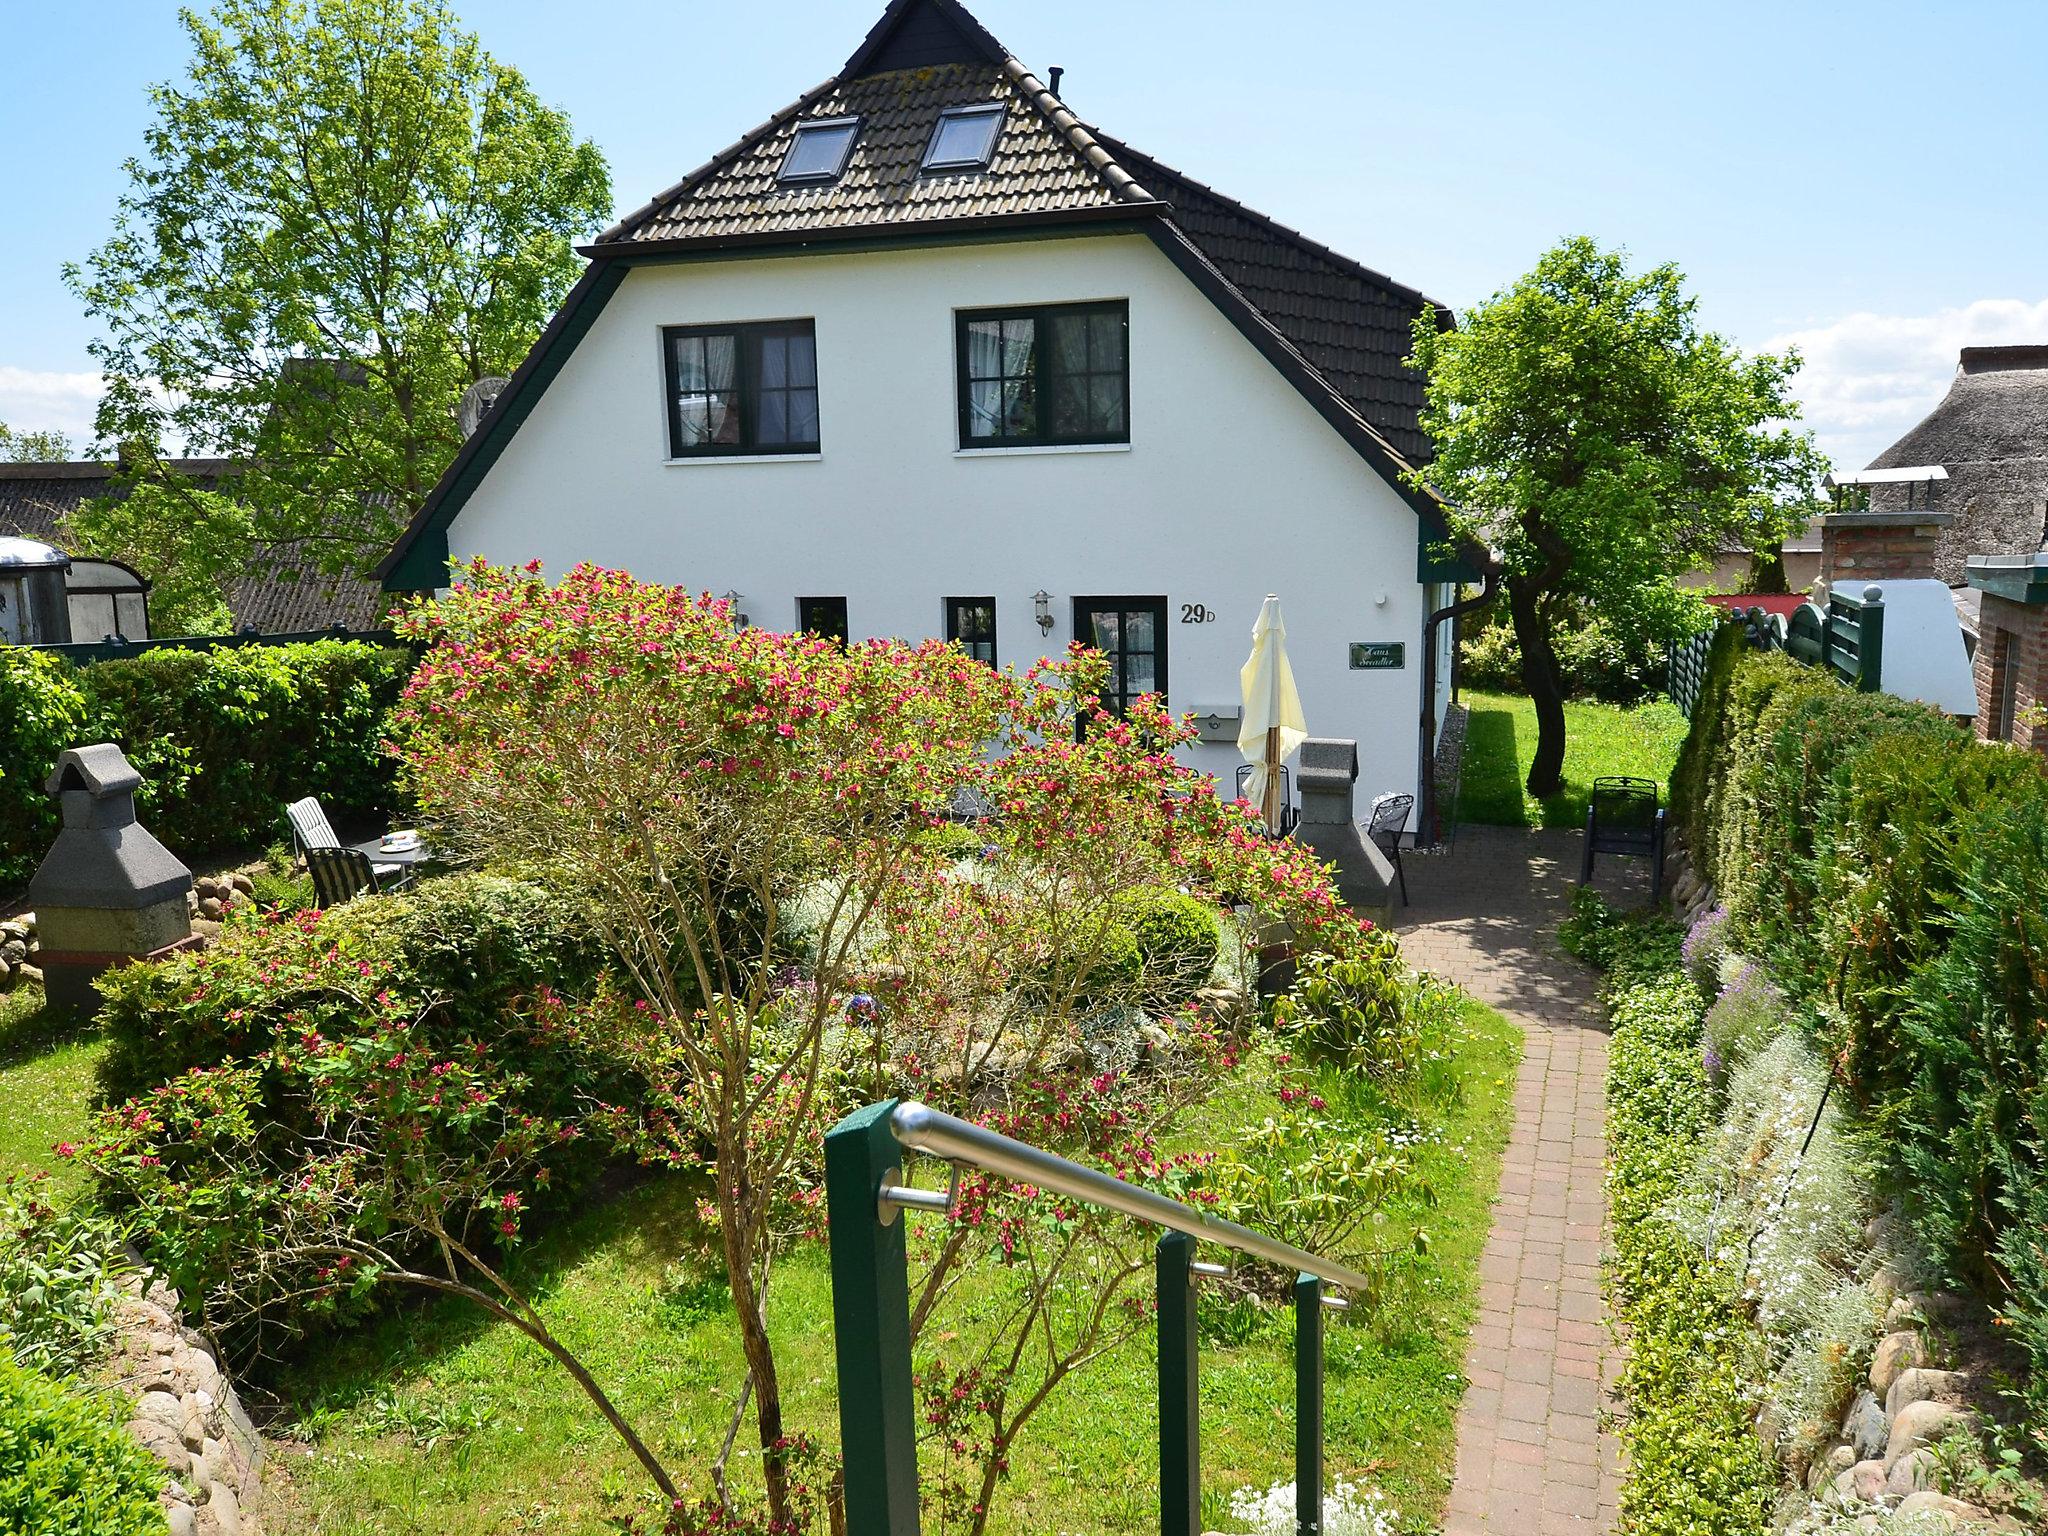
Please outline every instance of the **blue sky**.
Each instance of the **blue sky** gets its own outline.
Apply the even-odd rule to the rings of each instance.
[[[1844,462],[1863,463],[1939,398],[1963,342],[2048,339],[2048,110],[2040,94],[2048,5],[2015,3],[1917,4],[1808,0],[1513,4],[1492,0],[1263,0],[970,0],[971,8],[1031,68],[1066,67],[1065,96],[1079,113],[1187,172],[1458,308],[1507,283],[1556,237],[1580,232],[1686,268],[1709,324],[1749,349],[1798,341],[1811,360],[1800,387],[1824,446]],[[107,234],[123,157],[139,149],[150,82],[179,74],[185,54],[170,0],[0,0],[0,56],[11,60],[0,135],[0,421],[86,433],[97,388],[86,349],[92,330],[58,273]],[[883,0],[780,0],[770,7],[663,0],[456,0],[463,18],[608,154],[620,207],[633,207],[837,67],[879,13]]]

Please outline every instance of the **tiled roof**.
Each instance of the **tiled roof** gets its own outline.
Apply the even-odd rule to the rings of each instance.
[[[1424,399],[1422,377],[1402,363],[1412,350],[1412,322],[1433,301],[1104,134],[1100,141],[1132,175],[1173,208],[1169,218],[1334,387],[1414,465],[1428,462],[1431,447],[1416,422]],[[1451,310],[1439,303],[1434,305],[1442,326],[1452,323]]]
[[[303,574],[281,549],[259,549],[229,599],[235,628],[253,627],[264,633],[292,633],[324,629],[339,624],[352,629],[376,628],[387,602],[375,580]],[[62,523],[89,500],[107,495],[119,471],[116,464],[94,461],[52,463],[0,463],[0,534],[20,534],[64,546]],[[171,459],[167,467],[191,478],[201,489],[214,490],[233,467],[233,461],[214,459]]]
[[[1093,138],[1055,102],[1021,67],[975,62],[946,64],[828,82],[599,239],[600,247],[673,240],[863,228],[888,229],[922,221],[1071,212],[1146,201],[1143,188],[1104,173],[1107,155],[1087,153]],[[990,101],[1004,104],[1005,120],[987,171],[968,175],[923,174],[920,166],[942,108]],[[843,173],[829,185],[782,185],[777,178],[785,156],[803,121],[858,116],[860,128]]]

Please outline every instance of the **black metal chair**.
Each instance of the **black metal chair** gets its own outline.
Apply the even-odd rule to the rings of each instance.
[[[1401,862],[1400,840],[1416,798],[1410,794],[1390,792],[1377,797],[1368,809],[1367,836],[1388,858],[1395,868],[1403,906],[1410,905],[1405,883],[1405,872]]]
[[[347,903],[359,895],[380,893],[376,871],[367,855],[357,849],[342,847],[329,848],[307,847],[303,852],[314,886],[317,906],[324,910]]]
[[[1299,819],[1299,812],[1293,801],[1291,771],[1283,764],[1279,769],[1280,826],[1273,835],[1283,837],[1291,835]],[[1238,766],[1235,776],[1235,794],[1238,799],[1248,799],[1248,785],[1255,766],[1248,763]]]
[[[1580,884],[1591,880],[1596,853],[1644,857],[1652,861],[1652,904],[1660,902],[1667,813],[1659,804],[1659,790],[1654,781],[1630,776],[1600,776],[1592,782]]]

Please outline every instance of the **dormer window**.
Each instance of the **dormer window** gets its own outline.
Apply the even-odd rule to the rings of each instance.
[[[778,174],[778,181],[783,184],[820,184],[835,181],[844,170],[860,125],[859,117],[809,120],[800,124]]]
[[[945,108],[940,114],[922,163],[922,170],[928,173],[952,173],[984,170],[988,168],[1005,113],[1003,105],[998,103]]]

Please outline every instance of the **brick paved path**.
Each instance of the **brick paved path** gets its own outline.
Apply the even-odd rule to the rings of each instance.
[[[1616,1365],[1603,1321],[1599,1267],[1605,1233],[1603,1092],[1607,1039],[1588,970],[1561,953],[1554,938],[1579,870],[1581,834],[1466,826],[1448,854],[1411,857],[1407,863],[1412,904],[1402,915],[1400,938],[1409,963],[1454,981],[1517,1021],[1525,1043],[1493,1226],[1481,1263],[1480,1312],[1468,1346],[1455,1478],[1444,1536],[1595,1536],[1613,1528],[1618,1484],[1617,1448],[1599,1418]],[[1647,899],[1646,870],[1641,861],[1603,860],[1595,883],[1610,900],[1635,905]]]

